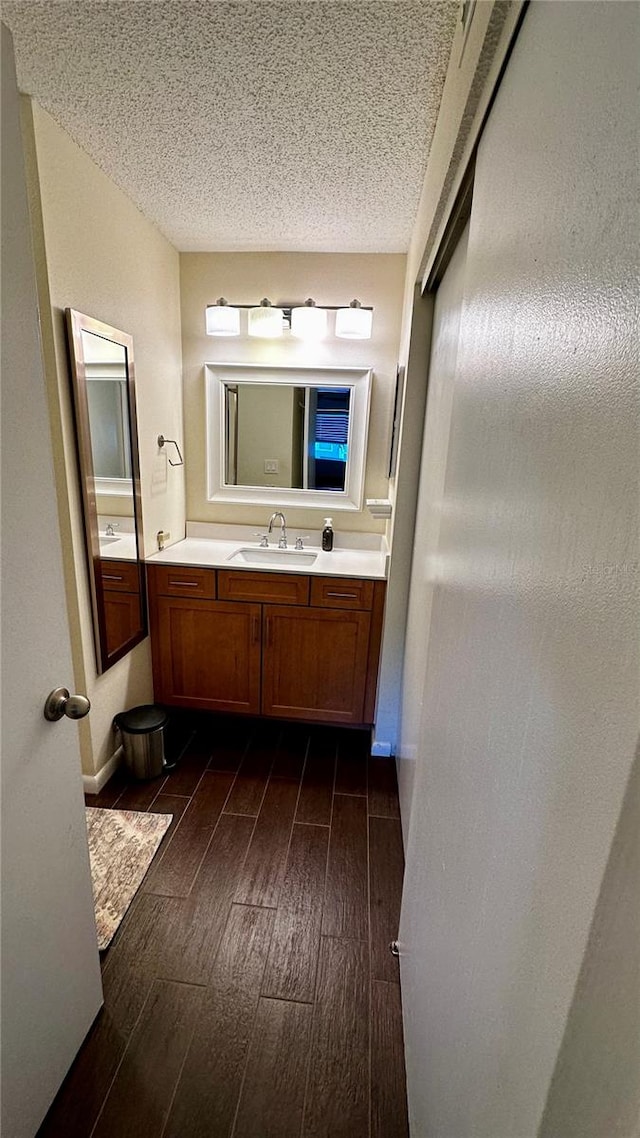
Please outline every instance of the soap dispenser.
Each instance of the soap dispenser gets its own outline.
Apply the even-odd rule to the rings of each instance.
[[[322,550],[327,552],[333,550],[334,534],[332,523],[332,518],[329,517],[324,519],[324,527],[322,531]]]

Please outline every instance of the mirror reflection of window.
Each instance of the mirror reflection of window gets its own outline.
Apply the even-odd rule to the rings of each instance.
[[[225,473],[226,485],[247,487],[332,490],[343,491],[346,485],[351,391],[349,387],[339,388],[305,387],[286,384],[227,383],[225,387],[225,430],[226,452]]]
[[[131,462],[129,442],[129,425],[126,381],[110,378],[102,378],[87,376],[87,396],[88,400],[94,473],[96,478],[108,478],[131,479]]]
[[[345,486],[348,446],[350,390],[346,388],[311,388],[308,395],[309,423],[307,445],[308,489],[344,491]]]
[[[124,346],[84,330],[82,334],[94,475],[95,479],[110,479],[131,480],[131,441],[128,401],[127,358]],[[133,488],[122,486],[123,491]]]

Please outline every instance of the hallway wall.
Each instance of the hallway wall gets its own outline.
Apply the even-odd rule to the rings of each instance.
[[[78,723],[84,774],[92,775],[106,763],[116,747],[111,719],[120,710],[153,699],[148,638],[100,677],[96,670],[64,320],[64,308],[70,306],[133,335],[135,362],[145,550],[153,551],[157,529],[165,528],[175,537],[184,536],[184,487],[182,469],[170,467],[156,443],[158,433],[182,439],[181,357],[178,253],[154,227],[39,105],[22,98],[23,128],[38,281],[44,355],[49,397],[57,491],[65,562],[65,577],[73,653],[76,690],[87,693],[92,702],[92,714]]]
[[[446,475],[441,501],[427,672],[400,931],[409,1103],[412,1132],[430,1138],[536,1138],[578,981],[634,754],[638,732],[637,552],[638,510],[636,111],[638,5],[621,3],[534,3],[529,6],[479,148],[470,229]],[[559,1070],[553,1116],[557,1121],[576,1092],[576,1052]],[[628,1078],[617,1091],[627,1102],[608,1101],[601,1117],[628,1118],[634,1087]],[[596,985],[586,999],[588,1017],[607,993]]]

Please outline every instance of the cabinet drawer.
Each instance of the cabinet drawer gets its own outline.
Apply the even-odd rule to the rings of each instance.
[[[311,605],[318,607],[371,610],[373,605],[374,581],[348,578],[320,577],[313,577],[311,581]]]
[[[101,558],[99,563],[100,569],[100,576],[104,589],[132,593],[139,593],[139,571],[137,561],[112,560]]]
[[[307,605],[309,600],[309,578],[305,576],[277,573],[218,570],[218,600],[257,602],[272,602],[290,605]]]
[[[163,595],[215,599],[216,594],[215,579],[215,569],[177,567],[162,565],[148,566],[150,589],[154,590],[156,594]]]

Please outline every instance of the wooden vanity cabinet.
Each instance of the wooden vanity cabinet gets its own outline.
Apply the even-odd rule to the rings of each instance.
[[[148,574],[155,698],[160,703],[192,708],[334,723],[361,725],[373,723],[385,586],[385,582],[248,571],[209,570],[168,572],[166,566],[149,565]],[[211,574],[205,585],[208,596],[184,596],[185,583],[190,572]]]

